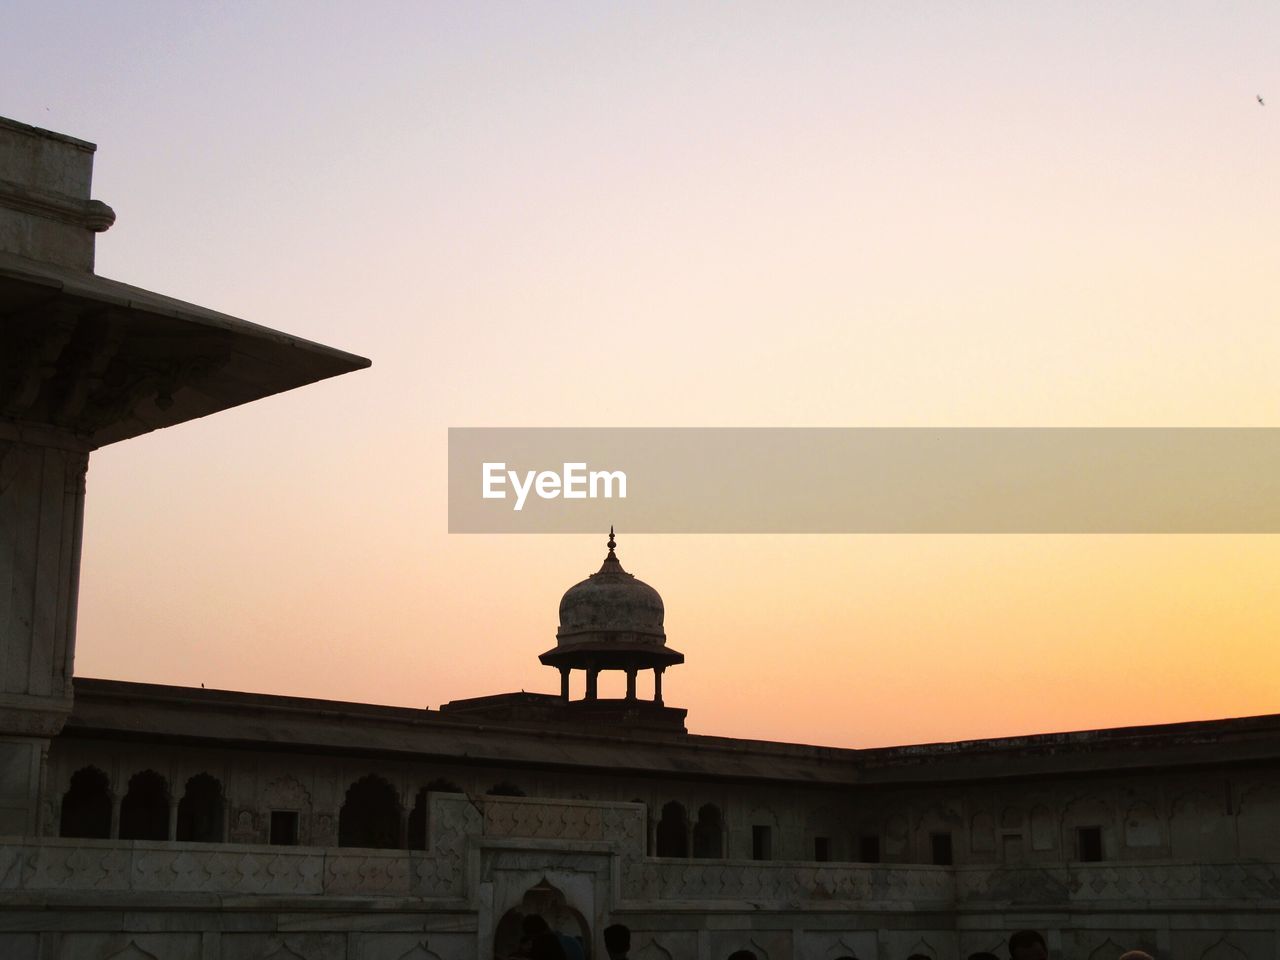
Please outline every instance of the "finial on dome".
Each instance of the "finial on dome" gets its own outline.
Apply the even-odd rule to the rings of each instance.
[[[610,558],[615,556],[614,552],[616,545],[614,530],[613,524],[610,528],[609,539],[607,544]]]

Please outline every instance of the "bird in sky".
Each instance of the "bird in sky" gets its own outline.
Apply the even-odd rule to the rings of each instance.
[[[1261,105],[1265,106],[1265,101],[1261,94],[1257,94],[1256,97],[1257,102]]]

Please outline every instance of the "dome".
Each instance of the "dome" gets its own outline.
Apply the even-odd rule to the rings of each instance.
[[[582,643],[663,646],[665,642],[663,600],[655,589],[624,570],[615,554],[616,543],[611,529],[607,555],[599,571],[567,590],[560,603],[557,642],[560,647]]]

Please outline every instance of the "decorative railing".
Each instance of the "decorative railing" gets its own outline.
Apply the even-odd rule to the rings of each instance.
[[[890,866],[739,860],[691,861],[645,860],[629,865],[623,883],[624,894],[632,899],[683,901],[737,901],[759,904],[813,904],[823,902],[893,904],[946,905],[955,901],[953,879],[948,868],[912,865]]]
[[[640,804],[566,800],[547,800],[532,798],[506,798],[484,797],[476,801],[483,813],[483,831],[485,836],[572,841],[611,841],[618,845],[620,852],[634,856],[643,856],[645,829],[645,809]]]
[[[74,891],[286,896],[357,896],[461,899],[465,896],[464,873],[468,838],[480,832],[480,814],[466,797],[432,797],[430,850],[419,851],[53,838],[0,840],[0,895],[5,891]]]
[[[271,848],[226,844],[217,845],[142,841],[45,839],[0,848],[0,889],[159,893],[207,893],[253,895],[308,896],[331,894],[408,895],[411,857],[399,851],[337,852],[314,848]]]
[[[468,896],[466,869],[473,849],[509,844],[554,852],[560,846],[615,856],[624,901],[692,905],[709,902],[749,904],[753,907],[821,909],[823,904],[906,909],[985,909],[1003,904],[1056,906],[1078,904],[1280,904],[1280,863],[1115,862],[1050,866],[932,866],[663,859],[644,857],[644,808],[634,804],[439,795],[430,798],[430,849],[424,851],[38,838],[0,839],[0,892],[81,891],[156,894],[391,897],[460,901]]]
[[[1059,866],[961,867],[954,869],[957,899],[961,903],[1066,903],[1214,901],[1269,901],[1280,904],[1280,864],[1259,862],[1196,863],[1155,861],[1107,862]]]

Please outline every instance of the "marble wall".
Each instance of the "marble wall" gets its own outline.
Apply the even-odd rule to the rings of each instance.
[[[221,784],[225,805],[225,839],[240,843],[267,843],[271,810],[297,811],[301,844],[336,846],[339,816],[349,787],[372,773],[389,783],[406,818],[421,788],[444,781],[475,797],[503,784],[526,794],[563,800],[638,801],[647,809],[645,851],[657,853],[658,821],[668,803],[680,804],[686,851],[693,851],[693,823],[703,806],[712,805],[720,815],[721,850],[731,859],[753,858],[753,827],[769,827],[773,860],[813,861],[821,838],[830,862],[859,861],[861,840],[874,837],[884,864],[933,863],[932,835],[947,834],[954,864],[1058,865],[1080,860],[1079,830],[1097,829],[1104,862],[1280,860],[1280,770],[1269,764],[1204,770],[1092,775],[1087,778],[1046,777],[1030,782],[879,788],[737,784],[664,777],[613,776],[599,771],[561,772],[404,760],[370,761],[347,757],[138,744],[62,737],[51,746],[42,820],[45,835],[57,836],[61,802],[76,771],[92,765],[105,773],[118,803],[136,773],[153,769],[165,779],[174,806],[192,777],[208,773]]]
[[[914,952],[939,960],[960,960],[978,949],[1001,951],[1010,932],[1027,926],[1045,931],[1055,957],[1115,960],[1124,949],[1143,946],[1164,960],[1219,960],[1226,957],[1275,958],[1280,934],[1280,863],[1255,861],[1078,863],[1059,865],[930,866],[657,859],[645,855],[645,807],[636,804],[433,794],[428,850],[404,851],[18,837],[0,846],[0,955],[14,958],[287,960],[294,958],[417,960],[491,956],[500,921],[535,892],[558,899],[586,925],[596,956],[603,956],[600,932],[608,922],[624,922],[634,930],[633,957],[717,959],[746,948],[764,960],[904,958]]]

